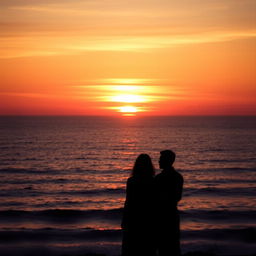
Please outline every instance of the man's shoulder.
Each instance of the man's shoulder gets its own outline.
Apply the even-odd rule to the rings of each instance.
[[[174,172],[175,174],[176,175],[181,178],[183,178],[182,174],[179,172],[175,170]]]
[[[175,171],[177,178],[178,179],[182,182],[184,182],[184,178],[183,178],[182,174],[176,171]]]
[[[172,176],[176,179],[182,181],[183,181],[183,177],[182,174],[175,169],[174,169],[172,173]]]
[[[167,172],[163,171],[155,176],[155,179],[156,181],[166,179],[174,179],[172,178],[177,179],[183,181],[183,178],[182,173],[181,175],[178,171],[174,170],[173,171]]]
[[[127,184],[130,184],[134,182],[134,176],[133,178],[132,176],[127,179]]]
[[[171,175],[170,177],[169,173],[163,171],[161,172],[160,173],[156,175],[154,179],[157,184],[158,182],[161,183],[167,181],[171,179]]]

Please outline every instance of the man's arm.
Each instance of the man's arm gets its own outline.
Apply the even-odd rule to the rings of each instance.
[[[177,202],[179,202],[182,198],[183,186],[184,180],[182,175],[180,174],[178,174],[177,186],[176,190],[177,194]]]

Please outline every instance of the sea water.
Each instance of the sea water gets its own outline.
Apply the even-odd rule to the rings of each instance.
[[[182,252],[203,251],[219,254],[256,254],[256,117],[103,117],[0,117],[0,255],[77,255],[91,252],[109,255],[120,255],[122,233],[120,229],[122,210],[125,198],[125,186],[135,160],[140,153],[148,153],[152,158],[157,173],[159,173],[158,166],[159,150],[172,149],[177,155],[175,167],[185,179],[183,197],[179,204],[181,215],[181,234]]]

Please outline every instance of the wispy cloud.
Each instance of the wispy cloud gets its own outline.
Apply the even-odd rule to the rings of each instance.
[[[256,22],[255,18],[256,2],[252,0],[227,0],[205,1],[193,0],[189,1],[177,0],[172,1],[158,0],[125,1],[109,0],[65,0],[61,1],[53,0],[10,0],[0,2],[3,11],[0,17],[1,58],[49,55],[78,54],[84,51],[145,51],[158,48],[165,48],[183,45],[230,41],[234,40],[255,38],[256,30]]]
[[[126,37],[120,36],[107,37],[102,36],[92,37],[44,37],[40,36],[34,37],[17,37],[1,38],[0,41],[1,46],[0,54],[0,58],[10,58],[32,56],[66,55],[74,55],[89,51],[147,51],[153,49],[176,47],[187,45],[197,44],[212,43],[225,42],[244,39],[256,39],[256,30],[251,30],[249,31],[226,31],[188,35],[158,36],[130,36]]]
[[[7,96],[14,97],[31,98],[43,98],[47,99],[52,98],[56,98],[56,95],[45,94],[41,93],[30,93],[14,92],[0,92],[0,96]]]

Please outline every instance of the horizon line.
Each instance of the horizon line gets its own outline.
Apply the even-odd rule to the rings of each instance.
[[[256,117],[256,114],[242,114],[244,115],[238,114],[211,114],[207,115],[203,114],[187,115],[137,115],[126,117],[128,116],[118,115],[87,115],[77,114],[69,115],[55,114],[51,115],[45,114],[32,115],[28,114],[21,115],[13,114],[0,114],[0,117],[103,117],[108,118],[106,117],[121,118],[127,118],[154,117]]]

